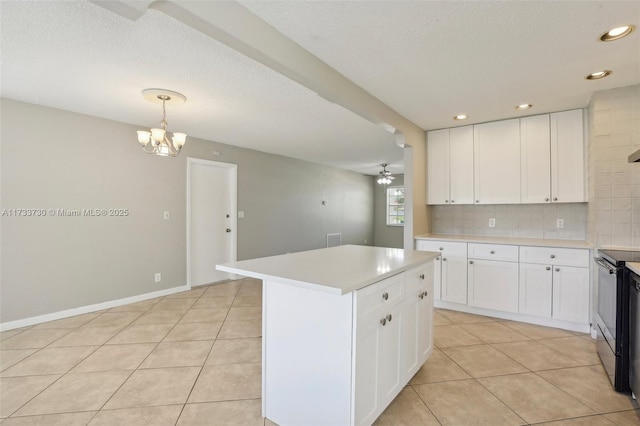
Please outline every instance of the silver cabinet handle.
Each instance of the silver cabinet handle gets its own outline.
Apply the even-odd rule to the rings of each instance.
[[[491,249],[490,254],[495,254],[495,252],[496,251],[492,250]]]
[[[424,292],[422,292],[417,296],[421,299],[425,298],[424,297]]]
[[[426,275],[422,274],[418,277],[422,280],[424,280],[425,276]]]
[[[552,259],[556,257],[553,253],[552,255],[551,253],[550,258],[552,258]]]
[[[389,296],[387,292],[386,292],[382,294],[382,298],[385,300],[389,300],[388,299]]]
[[[443,251],[443,247],[439,247],[439,251]]]
[[[386,318],[382,318],[380,321],[380,323],[384,326],[385,326],[387,321]]]
[[[551,267],[547,266],[546,269],[547,271],[551,269]]]
[[[559,268],[555,268],[555,271],[558,272],[561,270]]]
[[[444,261],[447,261],[447,259],[445,258],[441,259]]]
[[[440,260],[440,257],[436,257],[435,260]]]
[[[549,199],[548,197],[544,199],[546,200],[544,201],[547,201],[548,203]]]
[[[226,227],[226,232],[229,233],[231,232],[231,229],[227,228]]]
[[[455,203],[455,199],[454,201],[452,198],[451,203]]]
[[[424,291],[424,296],[427,297],[428,295],[428,291]]]
[[[449,203],[449,200],[445,200],[445,203]]]
[[[479,203],[479,200],[475,200],[475,203]]]
[[[389,313],[386,317],[386,318],[390,323],[392,319],[392,315],[390,314]]]
[[[473,261],[469,261],[469,264],[473,264],[474,262]]]
[[[554,196],[553,201],[557,201],[558,199],[559,198],[555,197]]]

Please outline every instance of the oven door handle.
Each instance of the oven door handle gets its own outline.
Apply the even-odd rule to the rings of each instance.
[[[598,265],[604,269],[608,270],[609,274],[616,274],[617,270],[606,262],[604,259],[597,257],[598,258],[594,258],[594,260]]]

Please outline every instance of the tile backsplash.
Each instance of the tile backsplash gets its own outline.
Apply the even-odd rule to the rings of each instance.
[[[500,236],[523,237],[547,239],[561,239],[586,240],[587,218],[587,203],[559,203],[557,204],[527,204],[505,205],[473,205],[431,206],[431,232],[438,234],[454,234]],[[556,227],[558,219],[563,219],[564,227],[560,229]],[[495,218],[495,227],[489,227],[489,218]]]

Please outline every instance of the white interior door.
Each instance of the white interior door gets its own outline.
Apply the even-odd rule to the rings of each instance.
[[[188,282],[190,286],[198,286],[231,278],[231,274],[215,270],[215,265],[236,260],[236,247],[237,241],[236,232],[237,166],[232,164],[193,159],[189,158],[188,163],[188,206],[187,210],[188,234]]]

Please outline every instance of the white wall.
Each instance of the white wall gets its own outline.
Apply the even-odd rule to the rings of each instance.
[[[5,215],[1,217],[0,323],[17,320],[175,287],[186,285],[186,160],[188,156],[238,164],[238,210],[245,211],[246,219],[238,219],[238,259],[242,259],[324,247],[326,233],[343,232],[343,243],[361,243],[373,240],[373,185],[371,177],[288,158],[191,138],[178,158],[165,158],[142,153],[135,137],[136,126],[10,100],[1,99],[1,209],[129,209],[127,217],[20,217]],[[153,283],[154,272],[162,272],[162,283]],[[163,220],[163,211],[171,211],[171,220]],[[223,153],[219,158],[212,155],[214,149]],[[322,199],[330,202],[325,209],[321,204]]]

